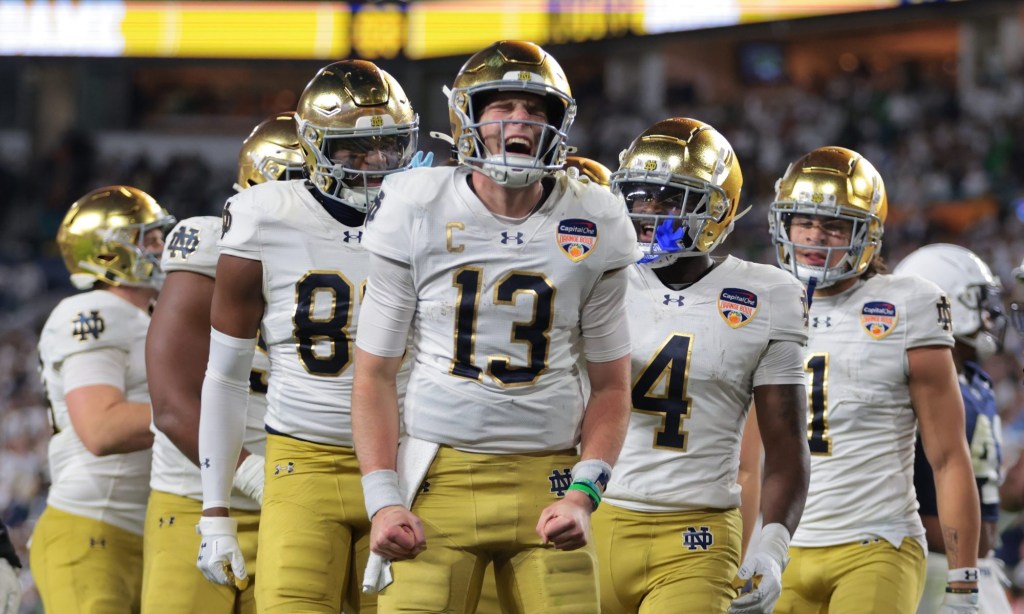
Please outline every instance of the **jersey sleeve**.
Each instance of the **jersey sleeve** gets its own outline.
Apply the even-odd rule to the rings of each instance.
[[[769,290],[769,303],[772,313],[769,335],[769,341],[792,341],[804,346],[808,338],[806,293],[803,286],[794,277],[772,286]]]
[[[400,177],[404,173],[385,177],[378,200],[370,208],[367,214],[362,245],[371,253],[408,265],[412,265],[412,256],[410,248],[413,244],[413,226],[416,222],[416,209],[407,195],[407,191],[415,187],[415,183]]]
[[[606,200],[607,214],[607,236],[600,237],[601,242],[609,247],[607,259],[606,271],[625,267],[639,260],[636,231],[621,197],[609,193],[603,188],[596,186],[590,186],[590,190],[596,190]]]
[[[907,321],[907,349],[928,346],[953,346],[954,342],[950,312],[951,307],[948,299],[938,286],[931,282],[920,278],[903,277],[899,279],[906,291],[907,301],[906,315]]]
[[[212,216],[200,216],[186,219],[178,223],[170,233],[161,260],[161,267],[165,272],[184,271],[200,274],[212,278],[215,274],[219,252],[217,245],[222,229],[222,219]]]
[[[251,188],[230,197],[224,206],[222,216],[222,226],[218,246],[220,253],[252,260],[262,260],[261,248],[259,235],[260,231],[261,221],[255,197],[257,190]]]
[[[136,307],[112,297],[104,296],[105,291],[94,291],[74,297],[61,303],[50,316],[40,336],[40,345],[47,348],[47,356],[52,358],[52,363],[61,363],[70,356],[111,348],[127,352],[134,342],[133,326],[137,323]]]

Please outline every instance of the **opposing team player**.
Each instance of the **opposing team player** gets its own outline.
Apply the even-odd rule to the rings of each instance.
[[[260,612],[339,612],[345,600],[349,611],[359,611],[358,575],[366,564],[369,524],[360,490],[358,466],[352,447],[349,405],[353,360],[352,347],[369,259],[361,244],[365,211],[375,200],[382,177],[408,167],[417,146],[418,119],[397,80],[371,63],[352,59],[321,68],[302,93],[295,118],[309,180],[270,182],[244,190],[225,204],[211,319],[210,357],[203,388],[199,440],[204,505],[199,566],[209,578],[223,584],[246,575],[233,518],[226,517],[230,494],[245,430],[245,405],[257,330],[268,347],[271,365],[266,422],[267,435],[265,480],[259,532],[256,598]]]
[[[201,390],[209,348],[210,313],[221,228],[220,217],[202,216],[181,221],[170,234],[161,265],[167,275],[146,340],[146,358],[155,427],[151,489],[145,529],[142,611],[146,613],[254,612],[253,583],[240,590],[207,582],[194,564],[200,538],[194,530],[202,511],[202,491],[198,462],[198,436]],[[264,418],[269,364],[265,351],[257,347],[251,377],[242,460],[235,474],[231,504],[239,529],[239,540],[246,562],[255,563],[260,499],[263,483]],[[293,113],[276,115],[260,123],[242,144],[235,187],[240,190],[263,182],[301,177],[303,162]]]
[[[473,55],[461,68],[448,97],[453,136],[461,167],[416,170],[385,180],[381,204],[369,214],[366,245],[371,254],[371,272],[357,340],[353,424],[375,553],[394,561],[393,583],[381,592],[380,611],[464,612],[474,607],[487,561],[493,561],[502,607],[509,612],[599,612],[595,560],[588,527],[621,446],[628,417],[628,333],[623,305],[626,266],[635,261],[635,236],[621,201],[603,188],[557,173],[565,161],[565,138],[577,110],[561,68],[549,54],[530,42],[500,41]],[[407,439],[401,478],[418,493],[411,505],[401,490],[396,465],[400,426],[395,380],[410,329],[415,330],[412,372],[404,408]],[[584,357],[593,390],[586,401],[579,372]]]
[[[943,612],[976,612],[979,506],[964,430],[964,414],[952,353],[953,340],[949,300],[936,285],[919,278],[886,276],[879,252],[888,205],[883,180],[873,166],[858,153],[838,146],[818,148],[792,164],[777,184],[769,220],[780,266],[804,282],[812,299],[806,365],[809,395],[808,434],[811,456],[811,479],[806,507],[793,541],[776,612],[914,612],[923,590],[925,571],[925,532],[918,514],[913,482],[915,432],[919,430],[928,459],[934,469],[938,511],[949,564],[949,582]]]
[[[955,342],[953,353],[966,414],[967,436],[981,508],[981,526],[978,555],[979,610],[986,612],[1010,612],[1011,608],[997,575],[1001,573],[992,555],[996,542],[1000,503],[999,494],[1002,466],[1001,426],[991,379],[981,366],[982,362],[1001,351],[1007,325],[1002,305],[1002,284],[983,260],[966,248],[949,244],[934,244],[919,248],[904,258],[894,270],[895,275],[917,275],[938,285],[950,300]],[[929,614],[940,609],[945,593],[948,563],[936,506],[933,473],[919,438],[916,445],[914,481],[928,548],[925,590],[917,611],[921,614]]]
[[[631,143],[611,179],[630,210],[643,256],[630,270],[627,308],[632,336],[632,411],[627,437],[601,510],[593,517],[601,572],[602,612],[669,612],[688,604],[699,604],[702,612],[725,612],[736,595],[733,583],[741,564],[740,490],[737,485],[742,432],[751,402],[755,401],[765,452],[762,532],[758,548],[740,574],[743,579],[759,575],[758,588],[736,601],[736,612],[768,612],[778,596],[788,543],[799,519],[806,493],[809,461],[803,423],[806,410],[803,363],[806,330],[803,287],[797,280],[776,268],[728,257],[713,259],[710,255],[733,229],[743,180],[739,161],[727,140],[711,126],[691,118],[674,118],[655,123]]]
[[[48,448],[52,481],[46,507],[35,528],[31,544],[31,570],[47,612],[139,612],[143,556],[143,525],[149,490],[152,436],[150,429],[151,413],[144,358],[144,346],[152,306],[162,280],[159,260],[164,244],[164,233],[175,221],[151,196],[136,188],[118,185],[96,189],[74,202],[60,225],[57,241],[74,286],[85,291],[62,300],[42,328],[39,345],[42,378],[51,407],[54,432]]]

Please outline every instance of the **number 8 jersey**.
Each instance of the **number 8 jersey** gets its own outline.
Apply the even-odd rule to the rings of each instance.
[[[261,326],[261,337],[267,345],[271,366],[265,421],[269,430],[311,442],[352,447],[350,409],[353,344],[361,295],[367,273],[368,256],[362,246],[362,227],[347,227],[335,220],[308,191],[303,180],[267,182],[247,189],[232,197],[225,208],[222,236],[219,242],[220,254],[262,261],[265,310]]]
[[[531,215],[515,221],[492,214],[470,188],[468,168],[415,169],[385,178],[379,208],[370,210],[367,222],[367,250],[409,267],[417,301],[413,329],[415,353],[405,409],[405,428],[410,435],[466,451],[496,454],[566,450],[577,445],[584,403],[580,369],[583,353],[581,336],[601,318],[621,319],[621,310],[593,317],[583,316],[592,291],[606,272],[619,270],[635,261],[635,234],[622,200],[600,187],[562,176],[547,186],[551,191]],[[628,342],[623,347],[603,348],[605,355],[587,355],[594,362],[612,361],[628,353]],[[360,347],[382,356],[369,339],[360,339]],[[371,280],[369,293],[380,292]]]

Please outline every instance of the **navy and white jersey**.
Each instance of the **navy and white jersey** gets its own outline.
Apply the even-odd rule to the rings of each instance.
[[[1002,481],[1001,463],[1002,459],[1002,429],[991,379],[976,362],[967,361],[958,377],[965,410],[966,431],[981,507],[981,520],[997,523],[999,515],[999,487]],[[922,515],[938,516],[937,500],[932,469],[927,459],[919,436],[916,447],[914,483]]]

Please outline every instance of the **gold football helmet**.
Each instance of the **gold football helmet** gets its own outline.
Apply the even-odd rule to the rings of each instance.
[[[594,183],[603,187],[611,189],[611,171],[604,165],[594,160],[588,158],[577,156],[568,156],[565,161],[565,171],[571,176]]]
[[[90,289],[97,280],[115,286],[140,287],[159,287],[163,278],[159,263],[160,253],[146,250],[146,235],[150,230],[160,229],[166,234],[174,224],[176,220],[148,194],[134,187],[115,185],[94,190],[74,202],[61,223],[57,236],[57,242],[74,285],[80,289]]]
[[[731,231],[736,218],[743,178],[737,157],[728,141],[711,126],[695,119],[673,118],[656,123],[641,134],[620,156],[620,167],[611,177],[613,188],[622,194],[636,226],[643,255],[641,263],[659,267],[673,263],[677,258],[710,252],[718,246]]]
[[[384,176],[408,168],[417,147],[418,118],[400,84],[389,74],[370,62],[362,60],[345,60],[323,67],[308,84],[300,97],[296,114],[298,137],[304,153],[306,171],[315,188],[326,197],[364,212],[375,199]]]
[[[566,140],[568,131],[576,115],[576,104],[563,71],[555,59],[534,43],[518,41],[499,41],[472,56],[459,71],[451,88],[446,90],[453,143],[459,162],[482,172],[499,184],[515,187],[522,187],[536,182],[544,175],[561,169],[567,154]],[[528,92],[542,97],[546,101],[547,123],[542,124],[541,136],[532,153],[506,151],[504,137],[501,151],[487,151],[479,131],[482,124],[479,118],[491,94],[500,91]],[[488,122],[500,124],[503,130],[507,120]],[[516,123],[537,124],[530,121],[516,120]]]
[[[234,187],[238,191],[268,181],[299,179],[303,178],[304,162],[303,151],[297,136],[295,117],[293,113],[282,113],[271,117],[258,124],[243,142],[239,156],[237,182]]]
[[[769,226],[779,265],[807,284],[814,278],[816,288],[828,287],[840,280],[862,275],[881,246],[887,212],[887,200],[883,180],[872,164],[857,152],[840,147],[830,146],[815,149],[790,165],[783,177],[776,182],[776,196],[770,207]],[[790,225],[794,214],[844,220],[853,223],[849,244],[838,247],[797,244],[790,239]],[[826,266],[812,266],[799,263],[795,255],[796,248],[823,250]],[[845,252],[839,265],[828,267],[833,252]]]

